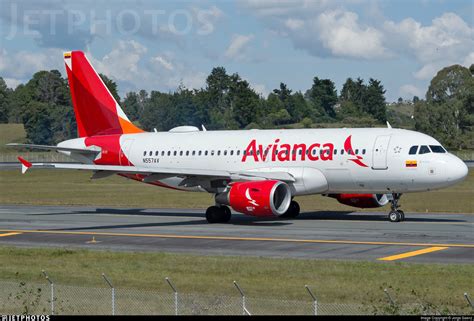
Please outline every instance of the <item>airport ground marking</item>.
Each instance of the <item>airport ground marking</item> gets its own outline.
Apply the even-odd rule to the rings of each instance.
[[[450,247],[446,247],[434,246],[433,247],[429,247],[427,248],[414,251],[407,252],[395,255],[380,258],[377,260],[386,261],[393,261],[402,259],[415,256],[421,255],[438,251],[447,249]]]
[[[0,237],[4,237],[16,235],[23,234],[19,232],[8,232],[10,233],[6,233],[0,234]]]
[[[405,246],[430,247],[446,247],[469,248],[474,248],[474,244],[455,244],[418,243],[402,242],[363,241],[341,240],[304,239],[278,238],[246,237],[218,236],[204,235],[185,235],[163,234],[146,234],[130,233],[108,232],[69,231],[55,230],[4,230],[0,229],[0,232],[32,233],[41,234],[77,235],[99,236],[111,236],[157,238],[182,239],[222,240],[223,241],[258,241],[279,242],[302,243],[338,244],[371,245],[382,245]]]

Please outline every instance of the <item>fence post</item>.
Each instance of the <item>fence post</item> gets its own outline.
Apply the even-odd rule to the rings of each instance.
[[[471,307],[473,310],[474,308],[474,304],[471,300],[467,292],[463,294],[465,295],[464,296]]]
[[[176,289],[169,278],[167,276],[165,279],[168,284],[171,288],[174,293],[175,309],[175,315],[178,315],[178,293]]]
[[[234,286],[235,286],[240,293],[240,294],[242,298],[242,314],[245,315],[251,315],[251,314],[246,307],[246,299],[245,295],[243,291],[240,287],[236,281],[233,281]]]
[[[48,282],[49,282],[51,291],[51,315],[54,315],[54,284],[52,280],[50,279],[48,275],[45,271],[46,270],[42,270],[42,273],[45,277]]]
[[[317,299],[316,297],[311,290],[308,285],[305,285],[305,287],[308,292],[312,298],[313,300],[314,315],[317,315],[318,307]]]
[[[113,285],[109,280],[103,272],[102,275],[104,279],[110,287],[111,288],[112,298],[112,315],[115,315],[115,289]]]

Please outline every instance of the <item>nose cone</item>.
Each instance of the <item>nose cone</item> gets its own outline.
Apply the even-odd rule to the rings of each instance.
[[[450,156],[452,156],[450,160],[447,164],[447,171],[448,181],[455,183],[462,181],[467,175],[468,173],[468,168],[464,161],[453,155]]]

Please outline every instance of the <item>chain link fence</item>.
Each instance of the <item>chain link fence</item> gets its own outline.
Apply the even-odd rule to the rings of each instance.
[[[66,155],[54,152],[37,152],[23,151],[19,151],[15,153],[0,153],[0,163],[18,163],[18,156],[22,155],[21,156],[31,162],[77,162],[72,159]]]
[[[49,283],[32,283],[5,281],[0,281],[0,314],[37,314],[86,315],[226,315],[322,315],[415,314],[437,315],[446,314],[473,314],[474,306],[468,294],[464,294],[466,301],[465,309],[450,310],[446,308],[440,309],[426,302],[411,302],[397,303],[391,297],[377,305],[366,305],[355,303],[334,303],[320,302],[308,295],[307,300],[299,300],[283,298],[246,297],[242,290],[237,296],[209,295],[176,292],[174,287],[169,291],[144,290],[138,289],[116,288],[110,283],[105,282],[103,287],[78,286]]]

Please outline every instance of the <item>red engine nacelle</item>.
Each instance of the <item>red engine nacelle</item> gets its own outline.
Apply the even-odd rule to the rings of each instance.
[[[275,180],[265,180],[263,181],[237,182],[232,184],[229,191],[220,194],[216,196],[216,202],[231,206],[234,210],[248,215],[257,216],[279,216],[283,214],[288,210],[291,200],[291,191],[289,186],[283,182]]]
[[[386,194],[331,194],[327,196],[329,196],[337,199],[341,203],[350,206],[361,208],[375,208],[380,207],[386,205],[389,201]]]

